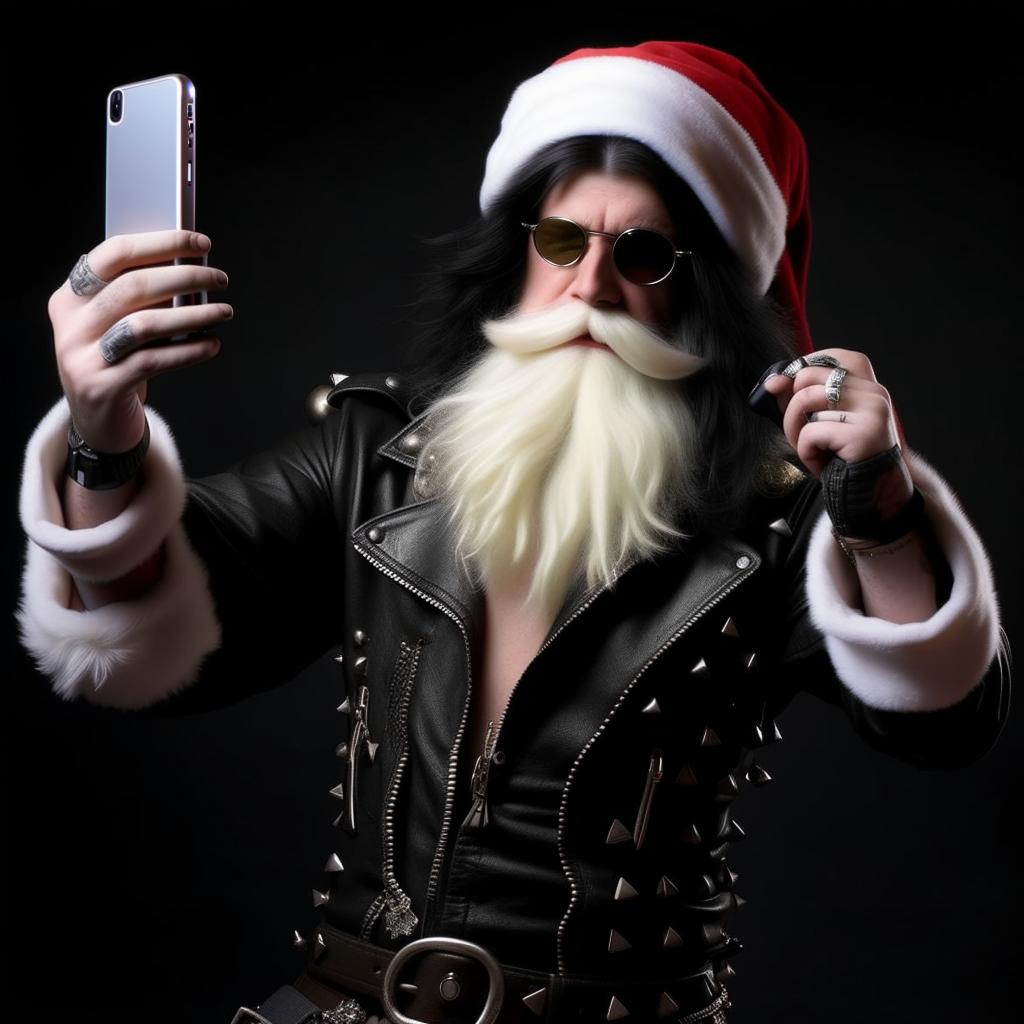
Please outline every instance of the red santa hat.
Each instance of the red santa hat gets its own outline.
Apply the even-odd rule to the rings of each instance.
[[[522,165],[546,145],[572,136],[596,134],[622,135],[638,140],[659,154],[695,192],[724,238],[747,267],[759,295],[770,293],[790,314],[798,348],[803,354],[813,349],[805,309],[806,281],[811,237],[806,146],[800,130],[744,63],[723,51],[692,42],[649,41],[630,47],[576,49],[517,87],[502,118],[500,132],[489,151],[479,197],[484,214]]]

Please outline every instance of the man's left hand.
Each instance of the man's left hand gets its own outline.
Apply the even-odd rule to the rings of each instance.
[[[814,355],[831,355],[847,373],[841,384],[839,405],[830,409],[826,400],[824,385],[832,371],[830,366],[810,366],[801,368],[793,378],[781,373],[768,378],[763,385],[775,397],[783,416],[783,431],[803,463],[815,477],[819,477],[833,454],[848,462],[858,462],[892,448],[897,442],[897,433],[889,391],[878,382],[869,359],[861,352],[838,348],[815,349]]]

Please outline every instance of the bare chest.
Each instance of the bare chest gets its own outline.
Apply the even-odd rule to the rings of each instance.
[[[483,752],[488,723],[493,721],[496,730],[511,693],[522,674],[538,652],[551,627],[549,618],[524,608],[522,602],[525,591],[518,589],[500,591],[488,589],[486,595],[484,642],[480,657],[478,674],[473,686],[470,741],[475,755]]]

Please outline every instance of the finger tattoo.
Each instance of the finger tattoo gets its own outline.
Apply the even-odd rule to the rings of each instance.
[[[109,363],[114,363],[118,361],[134,349],[137,345],[137,339],[128,320],[124,318],[113,325],[100,339],[99,346],[102,357]]]

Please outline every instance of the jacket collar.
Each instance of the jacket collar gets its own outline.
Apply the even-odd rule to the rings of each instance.
[[[454,538],[440,499],[431,495],[430,475],[418,469],[412,489],[414,496],[427,498],[371,518],[353,530],[352,541],[386,574],[433,604],[439,605],[462,623],[470,637],[479,636],[483,626],[484,594],[453,556]],[[416,471],[418,453],[429,429],[425,412],[415,417],[377,449],[378,454]],[[720,563],[712,575],[746,575],[745,566],[756,569],[761,560],[759,552],[736,536],[713,545],[714,552],[706,552],[701,560]],[[564,623],[604,585],[588,587],[582,574],[578,574],[571,586],[549,632],[548,639],[559,631]],[[620,578],[637,566],[635,558],[620,572]]]

